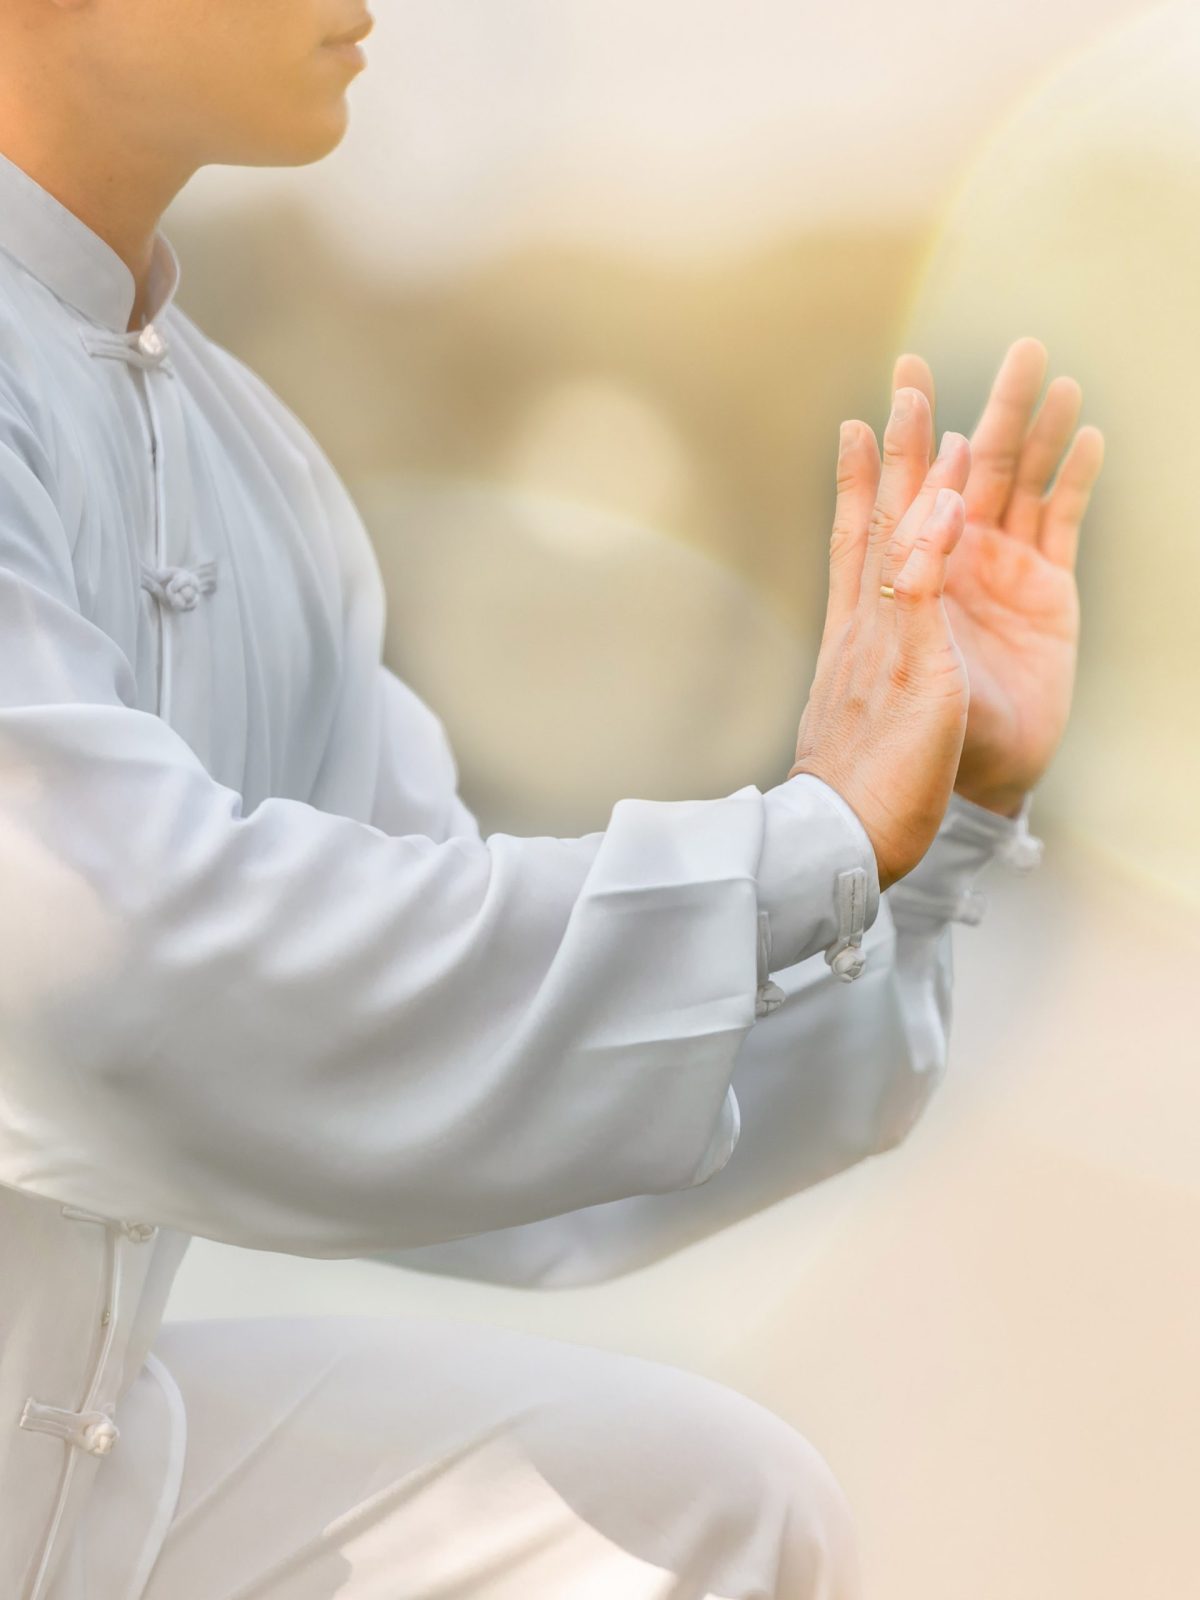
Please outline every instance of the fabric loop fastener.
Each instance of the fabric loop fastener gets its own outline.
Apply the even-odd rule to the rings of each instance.
[[[952,897],[933,894],[905,882],[898,904],[903,904],[906,911],[915,910],[936,919],[952,920],[969,925],[977,925],[982,922],[989,904],[987,895],[983,891],[973,888],[967,889]]]
[[[1032,790],[1027,793],[1019,811],[1011,820],[1014,825],[1005,838],[997,841],[991,829],[961,811],[952,811],[944,825],[949,836],[971,844],[980,844],[993,850],[997,860],[1010,869],[1020,873],[1029,873],[1041,864],[1044,852],[1044,841],[1030,830],[1029,821],[1034,795]]]
[[[770,979],[772,942],[769,911],[759,911],[757,922],[757,986],[755,1004],[756,1020],[771,1013],[784,1003],[786,996],[782,988]]]
[[[837,922],[837,937],[825,950],[825,960],[839,981],[850,982],[857,978],[865,968],[866,960],[861,945],[865,924],[867,897],[867,874],[864,868],[856,867],[839,872],[835,887],[835,906]]]
[[[158,1229],[156,1224],[109,1218],[82,1208],[64,1204],[61,1208],[61,1213],[67,1220],[87,1222],[118,1230],[126,1237],[136,1243],[146,1243],[156,1236]]]
[[[142,338],[149,330],[143,329],[140,334],[128,333],[124,335],[103,329],[80,329],[80,340],[85,350],[92,356],[120,360],[143,369],[159,369],[173,378],[177,375],[166,344],[156,332],[153,339]]]
[[[1023,829],[997,848],[997,856],[1005,865],[1018,872],[1025,873],[1030,872],[1040,865],[1043,858],[1044,848],[1044,840]]]
[[[30,1397],[26,1402],[19,1420],[19,1426],[28,1431],[41,1432],[57,1437],[91,1455],[104,1456],[109,1454],[119,1438],[119,1430],[110,1412],[102,1410],[73,1411],[43,1404]]]

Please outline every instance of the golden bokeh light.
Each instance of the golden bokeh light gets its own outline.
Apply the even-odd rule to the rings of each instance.
[[[683,442],[667,417],[628,386],[603,377],[580,377],[559,383],[538,398],[518,420],[506,463],[506,476],[515,483],[600,505],[652,526],[668,529],[679,525],[694,484],[694,468]],[[545,530],[549,541],[582,536],[591,525],[555,516]]]
[[[804,652],[795,635],[773,616],[753,587],[720,563],[659,530],[596,504],[501,483],[401,479],[381,474],[361,483],[358,498],[379,538],[380,559],[389,593],[388,653],[401,673],[465,739],[454,741],[463,783],[493,827],[526,833],[572,834],[605,827],[612,805],[627,795],[663,799],[729,793],[756,779],[765,787],[785,771],[793,753],[779,712],[803,684]]]
[[[1007,341],[1034,332],[1049,346],[1052,370],[1074,374],[1085,388],[1085,417],[1106,433],[1106,463],[1080,546],[1079,577],[1084,619],[1078,691],[1068,738],[1042,789],[1046,807],[1110,856],[1150,877],[1163,891],[1200,901],[1200,621],[1200,557],[1192,437],[1200,428],[1200,294],[1200,11],[1188,0],[1158,10],[1089,52],[1032,97],[996,135],[961,191],[936,242],[911,318],[907,342],[929,358],[942,383],[942,425],[963,428]]]

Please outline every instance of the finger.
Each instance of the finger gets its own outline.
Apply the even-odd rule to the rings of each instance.
[[[829,591],[825,628],[827,633],[845,621],[858,603],[871,515],[878,489],[880,470],[879,448],[873,431],[864,421],[850,420],[841,425],[837,470],[837,494],[829,554]]]
[[[948,487],[960,495],[970,477],[971,453],[969,441],[961,434],[947,432],[944,436],[939,454],[929,468],[921,489],[912,502],[885,548],[880,583],[889,584],[905,563],[921,528],[932,511],[939,491]]]
[[[939,490],[929,514],[922,523],[905,564],[896,575],[894,599],[888,603],[895,607],[898,645],[902,653],[915,654],[944,642],[946,624],[941,603],[949,557],[962,536],[966,520],[964,496],[951,489]]]
[[[1062,376],[1052,382],[1024,445],[1017,467],[1013,491],[1004,519],[1004,533],[1024,543],[1036,546],[1042,517],[1043,497],[1076,427],[1082,406],[1082,388],[1074,378]]]
[[[1088,425],[1079,430],[1063,463],[1054,486],[1044,504],[1038,542],[1039,549],[1048,560],[1068,570],[1073,570],[1076,559],[1080,528],[1104,460],[1104,436],[1098,428]]]
[[[972,476],[964,496],[969,519],[995,525],[1001,523],[1011,495],[1028,425],[1045,377],[1048,357],[1045,347],[1036,338],[1023,338],[1011,345],[1002,362],[972,438]]]
[[[873,609],[882,570],[885,547],[920,488],[928,470],[932,424],[928,400],[922,391],[904,386],[896,392],[891,413],[884,434],[882,462],[878,491],[870,520],[868,542],[862,577],[862,600]]]
[[[915,387],[925,395],[930,407],[931,427],[931,457],[933,440],[936,436],[936,391],[933,373],[927,362],[915,353],[907,352],[898,357],[893,369],[892,382],[893,395],[901,387]]]

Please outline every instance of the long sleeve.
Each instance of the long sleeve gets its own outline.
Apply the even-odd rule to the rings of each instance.
[[[1027,831],[1031,796],[1015,820],[996,815],[955,796],[932,846],[916,869],[883,894],[872,926],[861,942],[862,974],[850,988],[838,981],[829,963],[810,959],[776,972],[782,1002],[759,1021],[740,1046],[732,1081],[741,1114],[741,1133],[732,1159],[707,1184],[685,1192],[635,1197],[440,1247],[391,1253],[389,1259],[400,1266],[510,1284],[554,1288],[598,1281],[644,1266],[900,1143],[918,1120],[946,1069],[952,1011],[953,923],[980,921],[986,901],[976,882],[993,861],[1026,872],[1040,861],[1041,843]]]
[[[403,752],[388,751],[374,820],[358,820],[273,794],[244,813],[239,791],[218,782],[166,720],[139,707],[131,661],[83,608],[49,457],[17,410],[0,408],[0,627],[7,649],[0,699],[0,1182],[106,1216],[127,1217],[249,1246],[314,1255],[349,1255],[444,1241],[629,1197],[701,1184],[728,1161],[739,1133],[730,1073],[756,1015],[764,797],[752,784],[714,801],[617,803],[605,830],[574,839],[480,835],[434,768],[402,794]]]

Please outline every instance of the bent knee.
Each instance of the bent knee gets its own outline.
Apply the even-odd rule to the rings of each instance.
[[[712,1526],[725,1530],[727,1545],[711,1586],[716,1593],[774,1600],[849,1600],[858,1593],[857,1549],[853,1520],[847,1498],[823,1455],[804,1435],[767,1407],[714,1383],[709,1422],[703,1437],[684,1440],[694,1452],[692,1474],[701,1476],[712,1491]]]
[[[605,1532],[637,1553],[730,1600],[850,1600],[859,1593],[853,1523],[846,1497],[823,1456],[802,1434],[768,1408],[712,1380],[652,1362],[619,1357],[597,1389],[604,1403],[573,1405],[567,1428],[579,1469],[567,1468],[567,1491],[605,1518]],[[574,1475],[586,1471],[590,1485]]]

